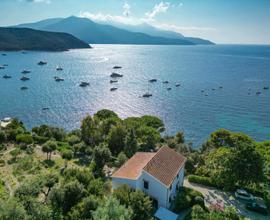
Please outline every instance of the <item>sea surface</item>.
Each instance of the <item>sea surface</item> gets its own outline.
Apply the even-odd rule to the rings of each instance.
[[[270,85],[270,46],[249,46],[227,45],[205,46],[142,46],[120,45],[93,45],[94,49],[71,50],[67,52],[6,52],[7,56],[0,55],[0,65],[7,64],[6,68],[0,71],[0,118],[9,117],[16,117],[23,121],[28,128],[43,124],[48,124],[62,127],[68,130],[78,128],[82,119],[88,114],[92,114],[101,109],[106,108],[117,112],[120,117],[138,116],[149,114],[161,117],[166,125],[165,135],[172,135],[181,130],[185,132],[187,141],[193,142],[196,148],[208,138],[211,132],[221,128],[244,132],[259,141],[270,139],[270,90],[262,89]],[[115,84],[110,84],[110,75],[113,71],[125,75]],[[23,69],[28,69],[32,72],[26,75],[31,79],[24,82],[20,80]],[[148,99],[140,97],[149,90],[154,95]],[[78,87],[81,81],[89,82],[91,86],[83,88]],[[42,66],[36,65],[40,60],[47,61],[47,65]],[[64,82],[55,82],[54,76],[64,78]],[[12,79],[2,79],[3,74],[11,75]],[[148,83],[148,79],[157,78],[157,83]],[[113,70],[114,65],[119,65],[124,68],[117,70]],[[56,71],[56,66],[61,66],[64,71]],[[111,92],[110,87],[118,87],[117,91]],[[28,90],[21,91],[22,86],[28,86]],[[181,83],[181,87],[175,87],[176,83]],[[162,81],[169,81],[169,84],[163,84]],[[255,94],[261,92],[260,96]],[[166,88],[171,88],[170,92]]]

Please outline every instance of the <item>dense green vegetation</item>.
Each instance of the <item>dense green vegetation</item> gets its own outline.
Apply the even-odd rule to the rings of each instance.
[[[35,30],[26,28],[0,28],[0,51],[29,50],[54,51],[64,51],[69,49],[82,48],[90,48],[90,46],[86,43],[69,34],[44,31]]]
[[[201,193],[189,188],[181,187],[183,188],[180,188],[176,195],[176,196],[172,204],[172,210],[176,213],[178,213],[184,210],[192,207],[196,204],[198,204],[204,207],[204,199],[202,194]]]
[[[240,217],[234,209],[229,207],[222,211],[213,207],[209,208],[211,209],[206,209],[202,207],[199,205],[195,205],[194,207],[193,205],[191,212],[186,216],[185,220],[240,220],[245,218]]]
[[[186,172],[190,181],[213,186],[227,190],[233,190],[240,187],[247,189],[256,195],[262,196],[269,204],[270,196],[267,186],[269,178],[269,142],[257,143],[246,135],[223,130],[219,130],[211,134],[209,140],[198,150],[192,149],[192,144],[185,142],[184,134],[180,132],[173,137],[161,136],[165,126],[161,120],[153,116],[133,117],[122,119],[110,110],[101,110],[92,116],[88,115],[83,120],[79,129],[68,132],[62,129],[46,125],[42,125],[28,131],[21,122],[15,119],[4,128],[0,129],[0,219],[34,219],[38,220],[63,219],[71,220],[82,219],[152,219],[155,210],[151,199],[141,191],[134,191],[127,186],[123,186],[112,192],[110,179],[108,175],[138,151],[155,151],[164,144],[187,156]],[[187,208],[193,207],[188,219],[214,219],[239,219],[238,215],[231,209],[223,211],[204,207],[203,196],[194,190],[180,187],[172,204],[172,210],[177,213]]]
[[[211,180],[211,184],[226,190],[233,190],[240,187],[242,188],[251,187],[260,187],[266,180],[265,170],[269,164],[265,163],[264,157],[257,148],[257,143],[248,136],[244,134],[232,132],[222,129],[211,134],[210,139],[204,144],[200,153],[201,158],[196,167],[195,174],[201,176],[208,177],[208,180]],[[206,178],[201,178],[206,184]]]
[[[28,131],[21,122],[15,119],[6,127],[0,130],[1,157],[0,212],[0,219],[35,219],[39,220],[46,219],[142,219],[151,219],[153,215],[153,204],[149,197],[140,191],[133,191],[126,187],[120,188],[112,194],[110,181],[107,177],[105,166],[109,169],[120,166],[137,151],[144,151],[155,150],[157,144],[161,139],[161,132],[164,128],[163,122],[158,118],[151,116],[144,116],[140,118],[128,118],[122,121],[114,112],[107,110],[100,110],[93,117],[89,115],[82,121],[80,129],[69,132],[59,128],[43,125]],[[125,192],[126,198],[121,195],[121,190]]]

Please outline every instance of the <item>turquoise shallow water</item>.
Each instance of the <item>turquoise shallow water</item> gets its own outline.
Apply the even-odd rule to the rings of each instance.
[[[44,123],[63,127],[69,130],[79,127],[81,119],[88,113],[93,114],[99,109],[106,108],[116,111],[121,117],[138,116],[145,114],[151,114],[161,117],[167,125],[166,134],[173,134],[179,130],[184,130],[188,141],[192,141],[196,145],[202,143],[212,131],[222,127],[236,131],[241,131],[247,133],[257,140],[270,139],[270,90],[263,90],[263,86],[270,86],[270,46],[232,46],[228,45],[210,46],[141,46],[119,45],[94,45],[95,49],[87,50],[73,50],[66,52],[28,52],[24,55],[20,52],[8,52],[6,56],[0,56],[0,64],[8,64],[5,70],[0,70],[0,76],[7,74],[11,75],[13,79],[6,79],[0,78],[0,118],[7,117],[18,117],[30,128]],[[124,75],[117,84],[111,85],[109,76],[114,65],[122,65],[122,69],[116,71]],[[149,85],[149,90],[154,96],[148,99],[139,97],[148,90],[148,80],[152,78],[157,78],[158,82]],[[32,79],[26,82],[19,81],[22,69],[29,69],[33,72],[27,75]],[[84,88],[78,87],[81,81],[89,81],[91,86]],[[55,82],[53,76],[58,76],[64,78],[64,82]],[[49,63],[45,66],[38,66],[37,64],[42,59]],[[65,69],[61,72],[55,71],[57,64]],[[118,87],[117,91],[111,93],[110,89],[113,86]],[[23,92],[19,89],[26,85],[29,89]],[[169,80],[169,84],[161,84],[164,80]],[[180,87],[176,88],[175,83],[181,83]],[[259,90],[262,95],[255,95]],[[50,108],[44,111],[43,107]],[[205,90],[204,94],[200,90]],[[168,91],[169,86],[172,90]]]

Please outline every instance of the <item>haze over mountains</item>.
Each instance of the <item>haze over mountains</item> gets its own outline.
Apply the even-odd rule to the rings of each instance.
[[[61,32],[65,32],[71,34],[80,39],[90,44],[138,44],[161,45],[192,45],[203,44],[207,45],[214,44],[210,41],[198,38],[194,38],[186,37],[180,34],[175,32],[162,30],[154,27],[147,24],[133,25],[115,24],[103,24],[95,22],[87,18],[84,18],[72,16],[67,18],[56,18],[48,19],[33,23],[21,24],[14,27],[23,28],[29,28],[47,31]]]

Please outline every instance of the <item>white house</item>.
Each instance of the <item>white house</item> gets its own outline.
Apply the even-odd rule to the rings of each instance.
[[[186,158],[172,149],[168,147],[161,147],[156,153],[138,152],[132,157],[121,167],[112,175],[112,185],[114,190],[121,185],[124,184],[130,185],[129,186],[134,189],[139,189],[143,191],[151,197],[156,203],[157,207],[162,207],[169,208],[171,201],[176,194],[177,188],[183,185],[184,177],[184,170]]]

